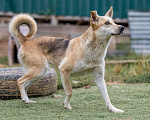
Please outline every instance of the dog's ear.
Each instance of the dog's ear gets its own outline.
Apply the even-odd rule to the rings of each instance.
[[[93,26],[91,27],[95,27],[98,20],[98,17],[96,9],[95,11],[91,11],[91,13],[90,24]]]
[[[97,21],[98,17],[96,9],[95,11],[91,11],[91,19],[93,22]]]
[[[104,15],[107,16],[111,18],[113,17],[113,7],[111,6],[107,13]]]

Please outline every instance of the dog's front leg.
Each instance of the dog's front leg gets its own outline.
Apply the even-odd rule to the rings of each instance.
[[[69,72],[64,70],[60,70],[61,78],[63,86],[65,90],[66,96],[64,103],[64,107],[67,109],[72,109],[70,105],[70,101],[72,94],[72,89],[70,81],[70,76]]]
[[[96,68],[94,72],[95,80],[96,83],[102,95],[107,107],[108,107],[110,111],[118,113],[122,113],[125,111],[116,108],[111,104],[107,91],[107,90],[104,78],[104,74],[105,70],[104,72],[105,67],[105,63],[102,64],[98,67]]]

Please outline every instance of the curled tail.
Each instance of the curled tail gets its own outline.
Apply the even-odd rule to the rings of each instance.
[[[19,14],[15,16],[14,16],[10,22],[9,25],[9,31],[15,38],[19,40],[22,45],[26,40],[26,38],[30,37],[36,34],[37,28],[36,22],[35,21],[32,17],[27,14]],[[26,24],[29,28],[29,33],[25,36],[22,34],[19,28],[22,24]]]

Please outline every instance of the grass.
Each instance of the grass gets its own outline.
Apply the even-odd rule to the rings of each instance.
[[[31,99],[38,101],[34,104],[24,104],[20,99],[8,100],[0,100],[0,119],[3,120],[57,120],[148,120],[150,117],[149,111],[150,109],[150,102],[149,104],[150,99],[149,95],[150,91],[150,84],[126,84],[124,85],[115,85],[107,86],[109,95],[112,102],[115,107],[122,109],[126,112],[122,114],[113,113],[109,111],[106,107],[101,95],[96,86],[92,86],[90,89],[86,89],[82,88],[73,89],[73,94],[72,98],[71,103],[73,109],[71,110],[64,109],[62,104],[64,100],[65,96],[65,95],[64,91],[60,90],[58,90],[55,94],[63,95],[63,97],[61,98],[53,98],[50,96],[34,98]]]
[[[109,82],[109,81],[113,82],[111,81],[116,81],[126,83],[150,83],[150,63],[146,62],[140,63],[140,62],[138,63],[131,64],[127,64],[121,65],[122,64],[110,65],[106,65],[105,74],[105,80]]]
[[[73,96],[71,102],[73,109],[69,110],[64,109],[62,103],[65,97],[64,91],[60,90],[62,87],[59,72],[58,75],[58,90],[55,94],[63,95],[63,98],[52,98],[51,95],[45,97],[31,98],[37,101],[37,103],[27,105],[22,103],[21,99],[7,100],[0,100],[0,119],[3,120],[33,120],[60,120],[58,119],[65,120],[107,120],[111,119],[118,120],[134,120],[149,119],[150,117],[149,111],[150,105],[149,103],[150,99],[149,95],[150,89],[148,82],[150,83],[150,65],[146,61],[142,63],[138,63],[121,65],[120,64],[112,65],[106,65],[105,80],[109,82],[118,81],[116,82],[135,83],[146,83],[144,84],[132,84],[118,85],[108,86],[108,92],[111,100],[114,106],[118,108],[122,109],[126,112],[123,114],[118,114],[110,112],[106,107],[101,95],[93,81],[95,79],[91,75],[80,77],[75,78],[71,78],[71,82],[73,87],[78,89],[73,89]],[[146,57],[129,54],[128,57],[121,57],[111,58],[105,60],[112,60],[133,59],[137,60],[144,59],[149,59],[149,56]],[[7,57],[3,57],[5,58],[0,58],[0,64],[4,64],[7,65],[8,61]],[[84,86],[89,84],[94,86],[89,89],[84,89],[83,85]],[[81,86],[83,88],[77,88]]]
[[[77,88],[88,85],[95,85],[94,81],[94,77],[91,75],[85,75],[87,76],[75,77],[71,77],[71,84],[73,88]],[[61,74],[57,73],[57,87],[58,89],[62,89],[63,87],[61,81],[60,75]]]
[[[6,56],[2,57],[0,57],[0,64],[8,65],[8,57]]]

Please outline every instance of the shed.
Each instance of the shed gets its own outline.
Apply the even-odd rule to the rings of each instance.
[[[130,46],[133,51],[138,54],[142,54],[140,53],[146,54],[150,54],[150,12],[136,11],[129,11],[128,13],[128,17],[130,32],[131,37]]]

